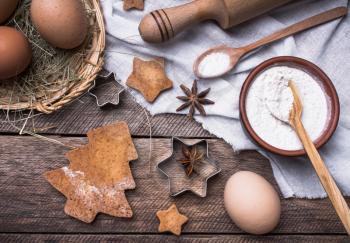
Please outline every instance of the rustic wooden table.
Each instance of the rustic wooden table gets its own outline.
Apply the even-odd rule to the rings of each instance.
[[[79,144],[87,142],[85,135],[89,129],[105,125],[118,120],[126,121],[129,125],[139,156],[138,160],[130,163],[137,186],[135,190],[125,192],[134,212],[134,217],[130,219],[115,218],[101,213],[92,224],[85,224],[66,215],[63,210],[66,199],[45,180],[42,175],[45,171],[64,166],[69,163],[64,155],[69,149],[31,136],[19,136],[12,123],[4,122],[0,123],[0,238],[0,242],[25,241],[53,241],[90,242],[102,241],[139,242],[151,241],[155,242],[198,241],[230,242],[234,241],[247,242],[350,242],[328,199],[316,200],[286,199],[282,201],[282,213],[280,225],[270,234],[265,236],[253,236],[243,232],[235,226],[225,212],[223,202],[223,191],[225,183],[229,176],[239,170],[250,170],[261,174],[277,188],[270,165],[267,160],[253,150],[236,154],[228,144],[203,130],[200,125],[184,116],[167,114],[151,117],[152,129],[152,166],[150,172],[149,159],[149,129],[143,109],[133,101],[131,95],[126,92],[121,95],[121,102],[118,107],[101,109],[96,106],[95,100],[87,94],[54,114],[37,116],[27,122],[27,130],[35,128],[47,137],[71,144]],[[190,138],[205,138],[209,143],[209,154],[218,162],[223,171],[208,181],[208,197],[200,198],[188,192],[174,198],[168,195],[167,179],[156,170],[154,165],[169,153],[171,136]],[[186,214],[190,220],[185,226],[181,237],[157,233],[158,221],[155,215],[156,211],[170,206],[175,201],[182,213]],[[24,125],[17,113],[17,126]],[[1,113],[0,117],[3,121],[7,115]]]

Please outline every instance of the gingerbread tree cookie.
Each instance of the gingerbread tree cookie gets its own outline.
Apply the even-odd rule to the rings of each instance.
[[[117,217],[132,217],[132,211],[124,193],[125,190],[131,189],[135,189],[135,183],[129,165],[129,161],[136,160],[138,156],[130,135],[128,127],[125,122],[117,122],[117,123],[92,130],[87,133],[89,143],[77,149],[68,152],[66,156],[70,162],[69,166],[46,172],[44,175],[50,184],[67,197],[67,201],[64,209],[67,214],[80,220],[88,223],[92,222],[99,212],[105,213]]]

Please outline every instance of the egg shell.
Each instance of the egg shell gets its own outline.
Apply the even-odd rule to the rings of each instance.
[[[0,24],[5,22],[5,21],[9,19],[14,12],[18,4],[19,0],[0,0]]]
[[[87,36],[88,28],[88,22],[85,8],[81,0],[32,0],[31,9],[31,18],[34,25],[40,34],[42,38],[55,47],[66,49],[72,49],[81,45]]]
[[[15,76],[19,74],[25,70],[31,61],[32,54],[30,45],[23,33],[18,31],[12,27],[0,26],[0,80],[7,79]]]
[[[240,171],[230,177],[226,184],[224,194],[224,201],[226,210],[231,218],[238,227],[247,232],[253,234],[265,234],[273,230],[278,225],[280,218],[281,208],[279,195],[270,183],[261,176],[255,173],[247,171]]]

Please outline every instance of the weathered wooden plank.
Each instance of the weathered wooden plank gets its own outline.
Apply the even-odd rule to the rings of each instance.
[[[161,243],[165,242],[169,243],[184,242],[209,242],[227,243],[231,242],[244,243],[253,243],[257,242],[261,243],[268,242],[291,243],[299,242],[314,243],[326,243],[333,242],[344,243],[349,242],[348,236],[342,235],[272,235],[262,236],[240,235],[183,235],[179,237],[164,234],[162,235],[100,235],[84,234],[80,235],[76,234],[71,235],[49,234],[2,234],[0,237],[0,242],[17,242],[15,243],[24,242],[73,242],[77,243],[82,242],[121,242],[125,243],[130,242],[146,242]]]
[[[135,190],[127,191],[127,196],[134,212],[134,217],[130,219],[122,219],[100,214],[92,224],[85,224],[64,214],[63,210],[65,198],[44,180],[42,173],[48,170],[61,167],[69,163],[64,156],[67,148],[30,137],[8,136],[0,136],[0,210],[0,232],[14,232],[95,233],[157,233],[158,221],[155,216],[156,211],[167,207],[175,201],[181,211],[191,219],[184,228],[184,233],[242,233],[231,221],[225,212],[222,198],[224,185],[229,176],[239,170],[251,170],[261,174],[276,186],[268,161],[255,152],[246,152],[239,154],[235,154],[230,146],[218,139],[209,139],[211,157],[217,161],[222,170],[220,174],[209,180],[207,198],[200,198],[190,193],[186,193],[175,198],[169,197],[166,178],[154,169],[154,165],[169,154],[171,140],[166,138],[152,140],[152,172],[149,174],[149,139],[133,139],[139,154],[139,160],[132,162],[131,165],[137,186]],[[344,234],[345,232],[328,199],[316,200],[287,199],[282,201],[282,221],[274,233],[329,234]],[[65,143],[74,144],[80,144],[86,142],[86,138],[70,137],[56,138]]]
[[[99,127],[113,122],[117,120],[125,120],[129,125],[132,135],[137,136],[149,136],[150,132],[146,114],[150,115],[141,106],[136,103],[128,92],[121,93],[121,103],[116,107],[109,107],[101,109],[97,106],[94,98],[87,94],[58,111],[49,115],[42,114],[26,121],[26,127],[29,131],[35,128],[40,132],[48,134],[59,134],[82,135],[86,134],[91,128]],[[209,133],[202,129],[201,125],[183,115],[169,114],[163,114],[149,118],[152,125],[152,136],[159,136],[206,137],[211,137]],[[24,125],[27,115],[23,112],[16,112],[8,117],[6,111],[0,111],[0,133],[18,133],[20,129],[16,129],[13,125],[20,128]],[[14,124],[7,121],[12,121],[17,120],[18,122]]]

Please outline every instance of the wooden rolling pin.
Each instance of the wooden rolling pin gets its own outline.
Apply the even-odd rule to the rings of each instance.
[[[143,18],[139,26],[139,32],[144,41],[157,43],[167,41],[186,28],[202,21],[209,20],[215,20],[224,29],[226,29],[243,22],[284,4],[292,0],[195,0],[195,1],[175,7],[157,10],[150,13]]]

